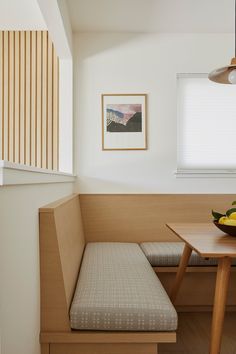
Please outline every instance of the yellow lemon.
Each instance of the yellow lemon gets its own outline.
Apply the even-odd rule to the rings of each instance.
[[[229,219],[224,221],[224,225],[232,226],[236,226],[236,220],[232,219]]]
[[[219,224],[224,224],[226,220],[229,220],[228,217],[224,216],[222,216],[218,221]]]
[[[234,212],[229,215],[229,219],[231,219],[236,220],[236,212]]]

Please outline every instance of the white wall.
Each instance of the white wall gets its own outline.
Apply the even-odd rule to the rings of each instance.
[[[73,192],[73,183],[60,183],[58,184],[48,184],[2,187],[0,189],[0,312],[1,354],[40,354],[40,348],[39,343],[40,309],[39,254],[38,219],[38,208],[50,202],[70,194]]]
[[[15,31],[20,30],[48,30],[44,20],[41,12],[39,8],[37,0],[8,0],[6,1],[0,1],[0,30],[11,30]]]
[[[125,34],[85,33],[74,35],[75,69],[75,91],[74,96],[76,120],[76,129],[75,144],[77,172],[79,176],[79,189],[81,193],[229,193],[234,193],[236,184],[234,179],[205,178],[177,179],[174,174],[176,166],[176,73],[206,73],[217,67],[227,65],[233,55],[233,36],[229,34],[168,34],[164,35],[152,34]],[[102,93],[144,93],[148,93],[148,151],[101,151],[101,112],[100,97]]]

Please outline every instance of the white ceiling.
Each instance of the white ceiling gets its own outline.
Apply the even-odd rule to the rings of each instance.
[[[38,5],[37,0],[0,0],[0,30],[43,30],[47,29],[46,25]]]
[[[234,31],[234,0],[67,0],[73,31],[79,31],[140,32],[181,33],[228,33]]]

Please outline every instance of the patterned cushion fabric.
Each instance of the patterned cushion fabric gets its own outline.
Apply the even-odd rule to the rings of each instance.
[[[140,244],[141,247],[145,255],[149,261],[152,266],[178,266],[183,250],[184,246],[184,242],[145,242]],[[217,259],[205,259],[200,256],[194,251],[193,251],[189,261],[189,265],[194,266],[202,266],[217,265]],[[236,259],[231,263],[236,265]]]
[[[165,291],[139,246],[133,243],[112,243],[101,242],[97,243],[89,243],[86,247],[75,293],[70,312],[71,329],[88,330],[125,331],[175,331],[177,327],[177,314]]]

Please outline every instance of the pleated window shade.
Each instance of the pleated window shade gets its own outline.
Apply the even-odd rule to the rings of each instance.
[[[205,169],[213,169],[236,170],[236,86],[230,85],[217,84],[212,82],[203,74],[198,75],[192,74],[179,74],[178,79],[178,170]]]

